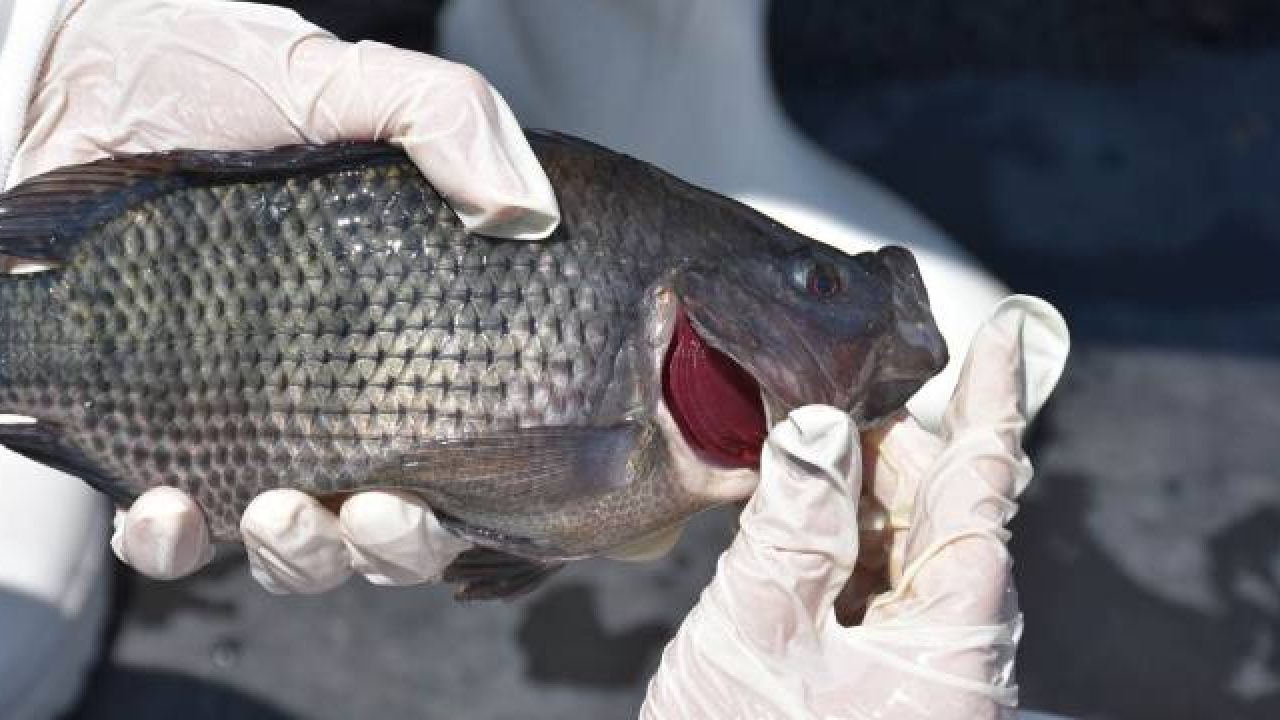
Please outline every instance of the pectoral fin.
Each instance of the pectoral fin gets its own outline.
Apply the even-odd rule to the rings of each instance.
[[[406,488],[421,495],[447,529],[475,544],[503,550],[539,562],[557,562],[599,554],[607,548],[603,536],[598,544],[591,525],[608,521],[583,508],[606,507],[633,500],[607,497],[615,493],[627,493],[637,481],[650,482],[661,454],[643,451],[658,443],[652,423],[629,420],[603,426],[550,427],[524,429],[429,444],[400,454],[395,461],[367,476],[358,489],[373,486]]]
[[[628,464],[633,449],[647,431],[642,424],[628,421],[606,426],[575,426],[535,428],[433,443],[401,455],[395,463],[376,472],[372,482],[414,489],[424,494],[433,507],[464,520],[474,512],[517,512],[523,514],[540,510],[552,510],[569,502],[622,488],[633,479]]]

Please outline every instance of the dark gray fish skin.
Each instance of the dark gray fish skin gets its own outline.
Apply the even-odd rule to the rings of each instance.
[[[195,495],[219,540],[237,540],[239,516],[252,496],[274,487],[294,487],[319,496],[372,487],[412,487],[455,529],[476,542],[529,558],[559,560],[609,552],[678,525],[694,512],[750,491],[737,470],[709,467],[689,472],[691,454],[668,419],[659,388],[662,359],[677,302],[706,341],[749,370],[775,409],[823,402],[847,409],[864,425],[886,416],[946,363],[946,354],[911,254],[896,247],[852,257],[804,237],[736,203],[683,183],[642,162],[564,136],[530,134],[558,196],[564,222],[548,241],[497,241],[469,233],[402,153],[380,146],[348,145],[240,153],[180,152],[99,162],[43,175],[0,197],[0,254],[54,262],[56,270],[0,278],[0,412],[33,416],[37,424],[0,426],[0,443],[79,475],[125,503],[152,485],[172,484]]]

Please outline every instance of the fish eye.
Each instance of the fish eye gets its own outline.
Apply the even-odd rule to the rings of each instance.
[[[809,297],[819,299],[828,299],[842,294],[846,289],[846,277],[841,267],[820,255],[809,252],[802,252],[793,257],[790,266],[790,278],[795,291]]]
[[[830,263],[818,260],[808,263],[803,278],[804,288],[809,295],[818,298],[829,298],[838,294],[843,290],[843,284],[839,269]]]
[[[806,287],[811,294],[817,297],[829,297],[838,293],[841,289],[841,279],[834,267],[824,263],[819,263],[809,271],[806,283]]]

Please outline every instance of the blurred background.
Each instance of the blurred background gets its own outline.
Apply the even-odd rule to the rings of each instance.
[[[1024,707],[1081,717],[1280,717],[1280,285],[1280,4],[1261,0],[846,0],[774,0],[767,20],[772,80],[790,118],[813,142],[905,197],[1014,290],[1045,296],[1063,309],[1076,342],[1066,376],[1030,441],[1038,475],[1013,526],[1017,580],[1027,624],[1018,666]],[[716,557],[733,535],[732,510],[700,516],[672,555],[650,566],[580,563],[515,605],[454,606],[446,589],[376,589],[358,581],[320,598],[275,598],[255,586],[240,560],[226,559],[189,581],[161,584],[120,572],[111,644],[76,717],[449,717],[488,718],[633,717],[663,647],[713,571]],[[291,4],[305,16],[347,39],[370,38],[428,52],[435,48],[438,2],[316,0]]]

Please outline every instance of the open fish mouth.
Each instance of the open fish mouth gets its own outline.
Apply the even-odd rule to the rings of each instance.
[[[761,386],[749,372],[726,354],[711,346],[699,335],[683,309],[679,308],[662,367],[662,391],[665,402],[687,445],[708,463],[725,468],[757,468],[771,418]]]

